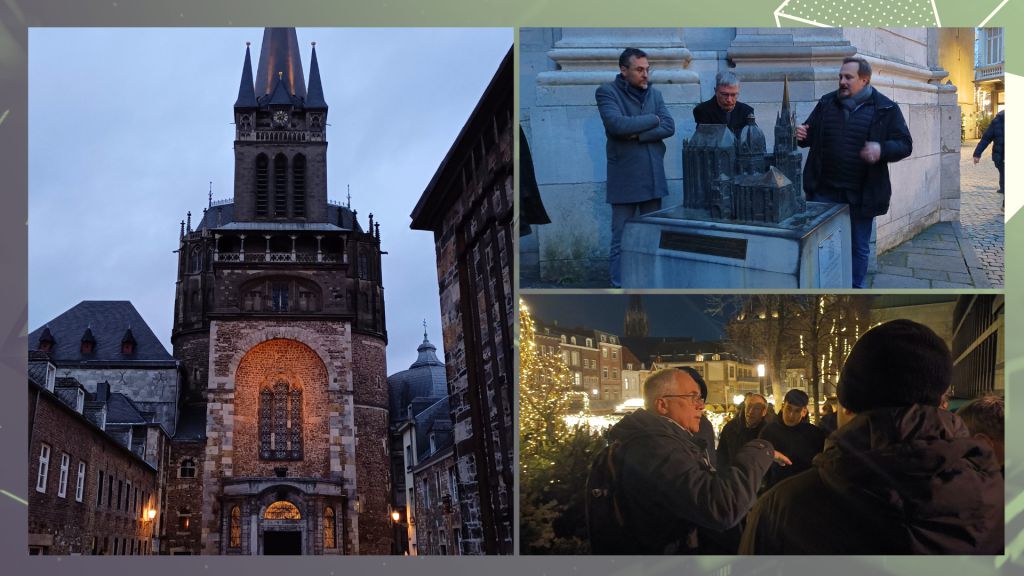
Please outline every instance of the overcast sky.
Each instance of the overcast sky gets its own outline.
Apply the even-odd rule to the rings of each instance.
[[[233,104],[237,96],[246,42],[251,41],[253,66],[257,66],[263,29],[89,29],[37,28],[29,30],[29,326],[31,331],[83,300],[131,300],[169,352],[176,276],[179,223],[191,209],[194,227],[201,218],[211,180],[214,200],[233,197]],[[426,318],[430,340],[442,351],[439,300],[432,233],[409,230],[410,213],[513,42],[512,29],[299,29],[297,34],[307,82],[311,41],[315,41],[328,113],[328,196],[344,203],[347,185],[351,187],[351,203],[364,227],[371,212],[381,225],[383,269],[388,336],[388,374],[406,369],[415,359]]]

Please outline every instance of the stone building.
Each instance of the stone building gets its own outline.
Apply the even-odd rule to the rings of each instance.
[[[416,475],[421,460],[433,460],[438,449],[447,450],[454,474],[454,460],[452,456],[451,426],[445,366],[436,356],[436,349],[424,333],[424,339],[417,350],[418,356],[408,369],[388,376],[391,417],[390,433],[394,507],[398,513],[396,533],[405,532],[395,552],[413,555],[431,553],[419,544],[418,535],[424,523],[422,514],[417,512],[418,505]]]
[[[619,53],[628,45],[647,51],[652,68],[651,85],[660,90],[676,125],[675,135],[667,141],[665,163],[669,194],[663,201],[664,208],[684,204],[683,140],[694,135],[693,107],[713,96],[716,72],[735,71],[741,82],[740,100],[752,106],[758,118],[779,118],[784,83],[788,78],[791,109],[798,123],[806,119],[821,96],[838,88],[838,73],[843,57],[863,55],[874,68],[872,84],[899,104],[914,138],[914,155],[889,167],[895,194],[888,214],[875,219],[877,234],[876,250],[880,253],[908,239],[938,221],[956,221],[959,217],[959,159],[960,117],[955,86],[945,84],[947,73],[939,67],[938,29],[760,28],[567,28],[525,29],[520,30],[520,117],[530,143],[539,190],[552,224],[536,225],[536,232],[521,239],[522,262],[538,261],[537,270],[523,270],[523,277],[564,283],[565,277],[581,283],[605,280],[610,233],[610,206],[605,202],[606,140],[594,97],[596,87],[615,78]]]
[[[181,425],[188,435],[174,452],[173,463],[179,477],[177,511],[180,520],[171,528],[181,546],[207,554],[388,554],[393,548],[389,513],[390,487],[385,349],[386,341],[379,230],[370,216],[364,229],[354,209],[328,202],[326,159],[328,111],[314,45],[306,84],[294,29],[266,29],[254,81],[249,49],[245,53],[235,110],[235,178],[233,199],[209,204],[194,230],[190,216],[181,226],[172,344],[186,374]]]
[[[141,412],[138,405],[122,393],[111,392],[108,383],[100,383],[91,394],[76,378],[58,375],[61,371],[46,352],[30,351],[28,369],[29,415],[28,542],[30,554],[147,555],[156,553],[160,546],[155,527],[161,520],[162,483],[158,468],[167,453],[168,438],[162,426],[152,421],[152,414]]]
[[[514,253],[513,210],[513,52],[511,48],[411,214],[413,229],[434,232],[448,387],[459,488],[458,498],[462,522],[461,551],[465,554],[513,554],[514,428],[513,388],[515,384],[513,348],[515,303],[512,278]]]

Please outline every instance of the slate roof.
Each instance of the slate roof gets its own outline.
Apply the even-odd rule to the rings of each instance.
[[[417,349],[418,355],[417,359],[408,370],[399,372],[388,377],[389,401],[392,417],[392,421],[396,423],[406,419],[408,406],[416,399],[430,399],[430,404],[442,397],[447,396],[447,380],[445,366],[436,356],[436,348],[425,336],[424,340]],[[418,411],[414,406],[414,414]]]
[[[29,349],[37,349],[40,335],[48,327],[55,341],[54,347],[50,356],[55,364],[62,362],[101,361],[115,362],[132,361],[160,361],[175,362],[172,358],[130,301],[83,301],[30,333],[28,339]],[[121,344],[126,332],[130,327],[137,344],[134,354],[126,355],[121,353]],[[85,355],[81,353],[81,340],[88,329],[96,340],[94,353]]]
[[[121,424],[136,425],[147,424],[148,420],[143,416],[138,408],[133,401],[122,393],[111,393],[107,403],[107,424]]]
[[[288,223],[260,221],[252,222],[235,222],[234,215],[234,204],[233,200],[218,202],[208,208],[196,229],[208,228],[212,230],[238,230],[247,229],[270,230],[274,229],[295,230],[316,230],[331,231],[354,230],[361,233],[364,231],[360,224],[353,219],[353,211],[347,207],[334,204],[327,204],[327,223],[306,223],[296,222]],[[341,219],[339,225],[339,214]]]

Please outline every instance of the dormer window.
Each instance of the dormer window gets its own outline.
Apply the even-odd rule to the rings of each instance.
[[[48,391],[53,392],[55,387],[56,368],[52,363],[47,363],[46,370],[46,378],[45,385]]]
[[[95,350],[96,341],[90,328],[87,328],[82,337],[80,350],[83,355],[93,354]]]
[[[76,404],[75,409],[78,413],[82,414],[84,409],[85,395],[85,391],[81,388],[77,388]]]
[[[55,341],[48,327],[45,327],[43,332],[40,336],[38,343],[38,351],[49,353],[52,352],[55,344]]]
[[[134,337],[130,328],[128,328],[122,340],[121,345],[122,346],[121,351],[122,355],[130,355],[134,354],[136,345],[136,341]]]

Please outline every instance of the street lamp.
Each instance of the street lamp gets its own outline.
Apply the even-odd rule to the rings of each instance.
[[[759,379],[759,392],[763,397],[765,393],[764,376],[765,378],[765,365],[762,363],[757,365],[757,371]]]

